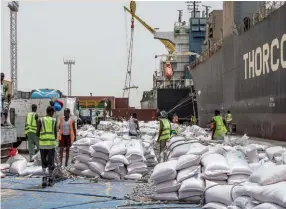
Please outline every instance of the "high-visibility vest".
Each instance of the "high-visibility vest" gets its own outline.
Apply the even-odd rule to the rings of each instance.
[[[232,120],[232,114],[227,114],[226,117],[226,122],[231,122]]]
[[[29,112],[27,115],[26,119],[25,130],[25,134],[30,133],[28,132],[36,133],[37,129],[37,125],[35,117],[36,113],[34,112]]]
[[[62,140],[63,128],[64,117],[65,119],[64,115],[63,117],[61,117],[59,126],[60,130],[59,132],[60,132],[59,136],[58,137],[59,140]],[[70,123],[69,126],[70,124],[70,137],[72,141],[74,141],[75,135],[74,135],[73,120],[71,119],[69,119]]]
[[[214,135],[217,136],[223,136],[226,132],[227,134],[227,130],[223,122],[223,120],[222,116],[214,116],[213,119],[215,122],[215,126],[216,124],[215,129],[216,127]]]
[[[191,117],[191,122],[194,124],[196,124],[196,117],[194,116]]]
[[[95,123],[98,123],[99,122],[99,118],[98,115],[95,115]]]
[[[56,142],[55,133],[54,135],[55,129],[56,119],[48,116],[47,116],[40,119],[41,123],[41,130],[39,140],[39,145],[42,146],[50,146],[54,147],[56,146]]]
[[[163,124],[163,128],[161,133],[160,134],[159,140],[169,140],[171,136],[171,125],[169,121],[167,120],[169,119],[160,119]]]

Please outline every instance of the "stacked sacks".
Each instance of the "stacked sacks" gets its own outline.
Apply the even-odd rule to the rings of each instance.
[[[153,146],[154,144],[154,138],[152,136],[148,135],[144,135],[141,137],[143,141],[142,143],[144,154],[144,156],[146,160],[146,165],[149,167],[155,166],[158,163]]]
[[[170,201],[178,200],[178,194],[177,192],[182,184],[178,183],[176,179],[177,175],[176,167],[177,163],[177,160],[171,160],[173,161],[164,162],[157,165],[155,167],[150,179],[153,180],[156,186],[155,191],[157,192],[153,195],[153,199],[158,200],[172,200]]]
[[[142,142],[138,140],[134,139],[131,139],[126,145],[127,150],[126,157],[127,161],[128,159],[127,174],[125,177],[125,179],[139,179],[143,176],[141,175],[147,171],[147,169],[146,160],[144,156],[144,152]]]

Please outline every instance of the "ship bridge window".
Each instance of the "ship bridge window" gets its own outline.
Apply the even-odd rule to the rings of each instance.
[[[192,25],[198,25],[199,24],[199,20],[197,19],[191,19]]]
[[[197,26],[193,26],[192,29],[192,31],[199,31],[199,27]]]
[[[206,25],[206,19],[200,19],[200,24],[202,25]]]
[[[206,31],[206,27],[205,26],[201,26],[200,29],[200,31]]]

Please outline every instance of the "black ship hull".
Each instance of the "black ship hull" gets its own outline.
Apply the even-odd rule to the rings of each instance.
[[[286,4],[280,8],[258,23],[254,27],[239,35],[234,35],[227,38],[223,41],[223,45],[221,49],[202,63],[198,64],[195,68],[191,69],[191,73],[195,87],[197,91],[198,113],[200,124],[203,126],[210,122],[215,109],[219,109],[223,115],[229,109],[233,115],[233,121],[237,126],[237,132],[242,134],[245,133],[251,136],[266,138],[276,140],[286,141],[286,26],[285,22],[286,18]]]

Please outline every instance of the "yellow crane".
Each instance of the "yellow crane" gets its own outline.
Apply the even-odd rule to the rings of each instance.
[[[134,18],[140,22],[146,29],[154,35],[155,35],[156,32],[155,29],[148,25],[148,24],[135,14],[135,10],[131,11],[126,7],[124,5],[124,10],[131,14],[132,16],[132,18]],[[164,45],[168,51],[170,53],[168,54],[173,54],[175,51],[175,44],[172,42],[168,40],[163,39],[159,39]],[[136,10],[136,5],[135,1],[133,1],[132,5]]]

